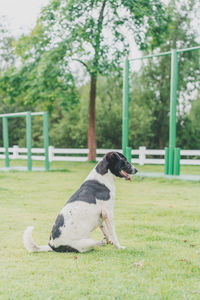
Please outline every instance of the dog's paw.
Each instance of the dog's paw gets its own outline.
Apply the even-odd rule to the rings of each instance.
[[[100,241],[98,241],[96,245],[99,246],[105,246],[106,244],[106,242],[102,240]]]
[[[126,249],[126,247],[124,246],[120,246],[119,250],[120,249]]]
[[[113,242],[106,237],[104,235],[104,242],[107,244],[111,244],[112,246]]]
[[[118,245],[114,245],[116,249],[117,247],[118,250],[122,249],[126,249],[126,247],[124,246]]]

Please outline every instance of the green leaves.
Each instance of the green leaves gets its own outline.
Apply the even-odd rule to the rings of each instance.
[[[78,101],[78,95],[75,86],[74,78],[71,73],[64,73],[62,68],[65,68],[65,55],[66,49],[63,43],[60,43],[59,47],[45,52],[41,55],[39,59],[25,64],[18,70],[16,68],[8,70],[0,80],[1,88],[5,93],[7,101],[11,103],[15,101],[23,102],[26,104],[36,105],[41,102],[43,109],[47,109],[51,113],[54,108],[54,102],[57,101],[66,111],[70,107],[75,105]]]
[[[164,7],[157,1],[146,1],[148,0],[138,1],[127,0],[115,1],[108,0],[102,1],[98,0],[92,1],[81,0],[77,1],[72,0],[67,2],[63,0],[50,2],[47,8],[43,10],[40,20],[40,22],[45,30],[51,30],[47,36],[50,36],[49,47],[58,38],[63,38],[70,47],[68,47],[68,52],[70,56],[83,60],[84,55],[87,54],[83,61],[91,66],[91,73],[98,73],[106,69],[110,62],[116,65],[117,60],[121,59],[124,55],[124,51],[129,47],[127,36],[123,32],[120,27],[124,26],[132,31],[133,37],[144,48],[147,46],[145,40],[139,36],[142,31],[147,38],[151,34],[155,36],[155,40],[158,42],[159,34],[166,22],[166,15]],[[116,47],[119,42],[121,42],[120,50]],[[106,57],[101,59],[102,54]],[[156,42],[154,42],[156,47]]]
[[[52,112],[55,99],[66,109],[71,105],[75,105],[78,101],[75,83],[70,66],[70,62],[74,60],[78,61],[87,68],[84,69],[89,75],[97,78],[99,74],[109,77],[112,77],[121,72],[121,67],[120,62],[129,50],[129,40],[128,36],[130,32],[143,49],[145,46],[145,34],[148,38],[150,28],[155,25],[162,29],[163,20],[165,13],[164,8],[159,1],[135,0],[122,0],[118,1],[108,0],[71,0],[67,1],[63,0],[51,0],[49,4],[43,9],[35,27],[29,35],[22,35],[19,40],[15,43],[15,53],[20,62],[17,67],[13,67],[6,71],[5,78],[1,78],[2,88],[6,95],[7,101],[18,101],[26,103],[41,103]],[[159,37],[159,30],[152,30],[151,33]],[[142,31],[144,38],[139,37]],[[160,19],[156,15],[163,15]],[[154,6],[158,7],[155,13]],[[125,27],[125,31],[121,29]]]

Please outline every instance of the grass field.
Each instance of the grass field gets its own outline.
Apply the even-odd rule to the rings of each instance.
[[[38,244],[47,244],[52,225],[58,213],[67,200],[80,185],[94,164],[90,163],[67,163],[63,164],[54,164],[52,167],[61,169],[48,172],[0,172],[0,238],[1,243],[0,252],[0,299],[44,299],[160,299],[200,299],[200,182],[190,182],[162,179],[147,179],[135,177],[131,183],[119,179],[116,181],[117,193],[115,209],[115,225],[120,243],[127,248],[123,250],[116,250],[113,246],[109,245],[84,254],[46,253],[28,253],[24,248],[22,242],[23,231],[29,225],[35,225],[33,236]],[[185,172],[192,174],[200,174],[200,167],[185,167]],[[152,166],[138,167],[139,171],[152,171]],[[93,237],[97,239],[101,238],[100,230],[93,233]]]

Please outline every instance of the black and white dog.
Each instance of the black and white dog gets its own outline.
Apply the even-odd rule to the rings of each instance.
[[[137,169],[131,165],[121,153],[117,152],[109,152],[104,157],[89,174],[79,189],[73,194],[59,214],[52,229],[48,245],[44,246],[40,246],[36,245],[32,238],[32,233],[33,227],[28,227],[25,231],[23,237],[24,245],[27,250],[31,252],[53,251],[60,252],[85,252],[90,250],[96,246],[101,246],[106,244],[102,241],[97,242],[90,238],[90,233],[99,226],[107,243],[111,243],[118,249],[123,248],[118,241],[114,226],[113,220],[114,216],[113,213],[115,198],[115,185],[114,178],[115,176],[131,180],[130,176],[136,173]]]

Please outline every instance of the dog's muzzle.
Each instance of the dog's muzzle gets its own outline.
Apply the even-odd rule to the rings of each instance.
[[[132,180],[132,179],[130,175],[133,175],[137,173],[138,172],[136,168],[132,167],[132,168],[131,172],[132,171],[129,175],[127,172],[123,170],[120,171],[121,176],[124,178],[125,178],[125,180],[133,181]]]

